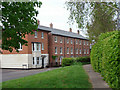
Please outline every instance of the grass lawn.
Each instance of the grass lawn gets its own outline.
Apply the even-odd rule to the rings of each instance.
[[[82,69],[82,65],[71,65],[73,66],[69,66],[60,68],[54,70],[41,73],[25,77],[13,80],[6,81],[2,83],[2,88],[92,88],[92,86],[90,82],[87,80],[89,79],[87,74],[85,72],[83,68]]]

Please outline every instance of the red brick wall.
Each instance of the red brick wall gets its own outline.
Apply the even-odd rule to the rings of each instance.
[[[3,50],[3,54],[32,54],[32,43],[30,42],[40,42],[44,44],[44,50],[41,50],[41,53],[44,54],[48,54],[48,32],[45,31],[39,31],[37,33],[37,38],[34,37],[34,33],[33,35],[29,34],[25,36],[27,37],[23,38],[24,39],[28,41],[28,46],[23,45],[22,48],[21,52],[20,50],[19,53],[14,50],[16,49],[13,49],[13,52],[9,52],[8,50]],[[44,37],[42,40],[41,36],[41,33],[43,32],[44,33]],[[41,48],[42,48],[42,47],[41,46]]]
[[[27,54],[28,52],[28,46],[23,45],[22,48],[21,52],[20,50],[19,53],[15,51],[17,50],[13,49],[13,50],[14,51],[10,52],[7,50],[3,50],[3,54]],[[22,38],[27,41],[28,41],[28,35],[25,35],[25,38]]]
[[[37,33],[37,38],[34,37],[34,34],[32,35],[29,34],[28,39],[29,40],[28,45],[28,54],[32,54],[32,42],[41,42],[41,54],[48,54],[48,32],[45,31],[39,31]],[[43,32],[44,34],[44,38],[42,40],[41,36],[41,33]],[[42,50],[42,42],[44,45],[44,50]]]
[[[84,51],[83,53],[84,48],[89,49],[90,49],[90,45],[87,45],[87,42],[84,46],[83,43],[84,39],[83,41],[82,39],[78,39],[67,37],[55,35],[52,35],[50,32],[49,37],[49,42],[50,40],[49,45],[49,55],[50,63],[54,63],[52,62],[56,63],[54,62],[56,61],[52,60],[52,56],[54,55],[58,56],[58,60],[57,60],[59,64],[60,56],[67,57],[75,56],[73,57],[79,56],[79,57],[83,56],[87,55],[88,57],[89,55],[90,54],[87,54],[87,50],[85,55],[84,55]],[[60,47],[62,47],[62,50],[63,54],[60,54]],[[57,47],[57,54],[55,54],[55,47]],[[67,46],[69,49],[69,54],[67,54]],[[73,49],[73,54],[71,54],[71,46]],[[76,54],[76,48],[78,48],[78,54]],[[55,42],[55,37],[57,37],[57,42]],[[62,38],[62,43],[60,43],[60,38]],[[79,44],[79,40],[81,40],[81,45]],[[73,43],[71,45],[71,38],[72,40]],[[67,43],[67,38],[69,41],[69,43]],[[76,39],[78,42],[78,44],[76,44]],[[81,55],[80,52],[80,47],[81,49]],[[89,41],[87,40],[85,40],[85,41]]]

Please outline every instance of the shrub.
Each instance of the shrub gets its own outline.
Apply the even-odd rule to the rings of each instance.
[[[102,76],[103,76],[105,81],[108,83],[111,88],[120,88],[120,31],[114,31],[112,32],[108,32],[100,35],[98,42],[92,47],[91,53],[90,57],[92,66],[95,71],[100,72]]]
[[[62,62],[62,66],[69,66],[73,64],[74,62],[74,58],[63,58]]]
[[[87,57],[77,57],[76,60],[78,62],[90,62],[90,57],[86,56]]]

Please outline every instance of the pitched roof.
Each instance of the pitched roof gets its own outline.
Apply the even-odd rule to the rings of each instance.
[[[81,35],[76,33],[62,30],[48,27],[39,25],[38,28],[38,29],[47,31],[51,31],[51,33],[55,35],[59,35],[69,37],[75,38],[84,39],[88,40],[88,39]]]

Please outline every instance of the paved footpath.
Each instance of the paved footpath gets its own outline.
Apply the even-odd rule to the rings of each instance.
[[[18,78],[27,76],[32,75],[43,72],[49,71],[60,67],[54,67],[52,68],[36,69],[26,70],[16,70],[6,69],[2,69],[2,80],[0,80],[0,82],[1,82],[9,80],[16,79]]]
[[[100,88],[105,88],[103,89],[107,88],[105,89],[108,90],[108,89],[111,90],[113,89],[109,88],[108,84],[103,80],[102,81],[103,77],[100,77],[102,76],[98,73],[93,71],[91,64],[86,64],[88,65],[84,65],[83,67],[87,73],[89,77],[90,81],[92,84],[93,88],[97,88],[95,89]]]

